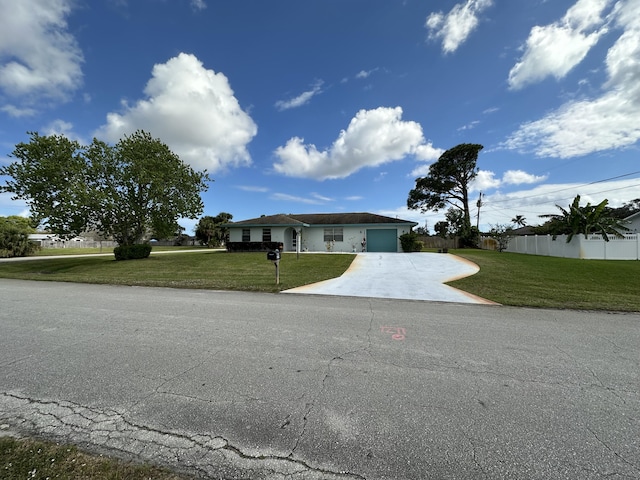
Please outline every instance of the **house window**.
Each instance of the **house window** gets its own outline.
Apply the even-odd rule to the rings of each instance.
[[[339,228],[324,228],[324,242],[343,242],[343,228],[341,227]]]
[[[242,242],[250,242],[250,229],[242,229]]]
[[[263,228],[262,239],[263,242],[271,242],[271,229],[269,228]]]

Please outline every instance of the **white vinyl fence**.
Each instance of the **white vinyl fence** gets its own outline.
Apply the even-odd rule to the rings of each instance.
[[[608,243],[599,235],[590,235],[586,238],[582,235],[575,235],[569,243],[566,242],[567,235],[559,235],[555,239],[550,235],[516,236],[512,237],[505,251],[516,253],[570,258],[616,260],[640,260],[640,234],[628,234],[621,238],[616,238],[610,235]],[[489,246],[491,239],[483,237],[483,245]]]
[[[41,248],[46,249],[82,248],[114,248],[118,243],[111,241],[76,240],[46,239],[41,240],[32,240],[33,242],[38,244]]]

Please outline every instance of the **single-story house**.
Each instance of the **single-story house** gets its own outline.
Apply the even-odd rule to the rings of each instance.
[[[265,250],[281,247],[283,251],[334,252],[358,252],[365,250],[371,252],[401,252],[400,236],[419,224],[415,222],[368,213],[330,213],[326,214],[282,214],[266,216],[225,224],[229,231],[228,251]]]
[[[58,244],[68,243],[75,242],[84,242],[86,238],[80,237],[75,237],[68,240],[61,238],[55,234],[29,234],[28,237],[29,240],[43,247],[52,246]]]

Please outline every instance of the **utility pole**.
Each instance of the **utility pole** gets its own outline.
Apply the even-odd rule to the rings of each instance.
[[[478,211],[477,214],[477,228],[479,232],[479,225],[480,213],[480,209],[482,205],[482,192],[480,192],[479,197],[476,204],[477,206]]]

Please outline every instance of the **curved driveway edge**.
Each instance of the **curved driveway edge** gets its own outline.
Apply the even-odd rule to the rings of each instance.
[[[283,291],[287,293],[386,298],[484,304],[496,304],[490,301],[448,286],[443,283],[475,274],[480,268],[476,265],[455,255],[431,253],[368,253],[359,253],[349,269],[340,277]]]

